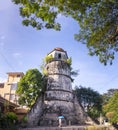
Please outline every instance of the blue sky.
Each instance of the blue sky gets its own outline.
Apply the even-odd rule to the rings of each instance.
[[[108,89],[113,88],[118,88],[118,69],[117,71],[118,63],[118,57],[117,55],[114,61],[112,66],[108,65],[107,67],[100,63],[97,57],[91,57],[88,55],[88,51],[85,45],[82,44],[74,40],[74,34],[79,32],[79,28],[78,24],[75,21],[70,18],[66,18],[60,15],[58,19],[62,25],[62,29],[60,32],[52,30],[48,30],[44,29],[40,31],[35,30],[31,27],[26,27],[21,24],[22,19],[19,15],[19,11],[18,6],[13,4],[10,0],[1,0],[0,3],[0,82],[6,81],[7,77],[7,72],[18,72],[20,71],[25,73],[28,69],[34,68],[38,68],[39,69],[42,62],[42,60],[45,56],[45,55],[56,47],[60,47],[67,51],[69,57],[72,57],[72,65],[73,69],[78,70],[79,70],[79,76],[75,78],[75,80],[73,84],[73,88],[76,84],[78,86],[80,85],[88,87],[90,87],[95,90],[101,93],[105,93]]]

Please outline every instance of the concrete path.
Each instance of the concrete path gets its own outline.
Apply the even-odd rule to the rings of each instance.
[[[18,130],[85,130],[86,126],[68,126],[64,127],[59,127],[61,128],[57,127],[42,127],[28,128],[21,128]]]
[[[33,128],[34,127],[30,128],[19,128],[19,130],[85,130],[85,128],[87,128],[89,126],[90,128],[90,125],[85,125],[81,126],[83,125],[79,126],[71,126],[59,127],[61,128],[57,127],[38,127],[40,126]],[[107,126],[103,125],[99,126],[101,125],[95,125],[97,129],[97,127],[101,128],[99,127],[106,128],[108,130],[118,130],[112,126]]]

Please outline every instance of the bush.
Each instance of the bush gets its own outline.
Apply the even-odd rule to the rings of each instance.
[[[6,114],[0,114],[0,129],[5,130],[18,130],[16,126],[15,125],[17,124],[15,124],[17,120],[17,117],[15,113],[11,112],[7,112]]]
[[[45,56],[44,60],[46,64],[53,60],[54,59],[52,55],[46,55],[46,58]]]
[[[67,64],[71,65],[72,63],[72,59],[70,58],[72,57],[68,58],[66,62],[67,62]]]
[[[17,115],[15,113],[11,112],[7,112],[5,115],[6,120],[9,122],[14,123],[17,119]]]

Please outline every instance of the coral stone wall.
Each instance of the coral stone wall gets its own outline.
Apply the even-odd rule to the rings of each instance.
[[[52,61],[46,65],[46,69],[47,69],[49,75],[52,74],[61,74],[66,75],[70,77],[70,67],[66,62],[66,61],[57,60],[55,61],[56,60]]]
[[[58,89],[62,90],[66,90],[72,92],[72,88],[71,81],[70,77],[69,77],[65,75],[61,75],[54,73],[56,74],[52,74],[48,76],[47,89],[47,90],[51,90],[55,89],[59,90]]]
[[[45,100],[53,100],[68,101],[72,102],[73,101],[72,86],[71,84],[72,80],[71,82],[70,72],[70,68],[68,64],[64,61],[57,60],[59,61],[53,61],[47,64],[46,69],[47,67],[48,74],[47,89],[46,93],[45,94]]]
[[[47,91],[45,94],[45,100],[56,100],[65,101],[72,102],[73,100],[73,94],[69,92],[63,91]]]

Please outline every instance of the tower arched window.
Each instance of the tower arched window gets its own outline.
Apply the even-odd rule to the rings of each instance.
[[[58,59],[61,59],[61,53],[58,54]]]
[[[49,70],[49,66],[47,66],[47,70]]]

